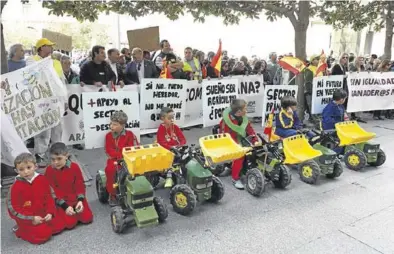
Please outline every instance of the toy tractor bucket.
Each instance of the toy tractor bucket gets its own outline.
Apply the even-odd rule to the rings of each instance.
[[[236,143],[227,132],[223,134],[219,134],[202,137],[199,140],[200,147],[202,152],[210,164],[218,164],[235,160],[240,158],[244,156],[247,150]]]
[[[171,167],[174,159],[174,154],[168,150],[157,144],[150,144],[150,145],[127,147],[123,148],[122,154],[130,175],[134,177],[135,176],[142,175],[149,172],[163,172],[167,169]]]
[[[314,149],[309,143],[307,139],[304,135],[297,135],[283,139],[283,144],[285,159],[284,164],[297,164],[313,159],[322,155],[322,152]]]
[[[342,122],[335,124],[336,131],[339,139],[340,139],[340,143],[339,146],[345,146],[362,143],[366,142],[370,140],[376,136],[376,134],[374,133],[365,131],[356,121],[344,121],[346,122]]]

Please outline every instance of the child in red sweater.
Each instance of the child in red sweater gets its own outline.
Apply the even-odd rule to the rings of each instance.
[[[163,147],[169,150],[173,147],[185,145],[186,144],[186,140],[184,135],[180,128],[175,124],[174,123],[174,113],[173,109],[167,107],[163,107],[160,113],[160,117],[163,122],[159,127],[157,133],[157,142]]]
[[[113,186],[115,180],[116,172],[117,168],[115,164],[118,160],[122,159],[122,151],[124,147],[136,146],[139,145],[138,139],[136,137],[133,132],[125,129],[126,123],[128,122],[128,118],[127,114],[122,111],[116,111],[111,115],[110,122],[110,127],[111,131],[106,134],[105,143],[105,150],[108,157],[107,164],[105,169],[106,179],[106,188],[110,196],[109,202],[110,206],[117,206],[116,191]]]
[[[79,222],[86,224],[92,222],[93,218],[93,215],[85,196],[86,190],[81,170],[78,164],[70,161],[66,145],[63,143],[59,142],[52,145],[49,151],[51,158],[51,165],[47,167],[45,175],[55,192],[57,199],[57,205],[61,207],[59,213],[62,217],[65,223],[66,229],[73,229],[77,224]]]
[[[49,240],[53,234],[60,233],[65,227],[64,222],[58,214],[55,202],[55,196],[46,178],[35,172],[36,168],[36,158],[29,153],[22,153],[15,158],[15,167],[18,174],[14,183],[11,187],[8,194],[7,205],[8,211],[12,219],[16,220],[17,226],[14,230],[17,237],[34,244],[41,244]]]

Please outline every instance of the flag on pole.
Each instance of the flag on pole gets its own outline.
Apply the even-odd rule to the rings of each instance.
[[[265,135],[267,135],[269,141],[271,138],[271,136],[273,128],[273,124],[274,114],[275,108],[273,107],[271,112],[268,117],[268,119],[265,125],[264,132]]]
[[[287,57],[283,57],[280,61],[279,59],[279,64],[282,68],[287,70],[297,75],[305,69],[306,67],[305,63],[301,60],[295,57],[285,56]]]
[[[163,61],[163,68],[160,74],[160,78],[165,79],[173,79],[172,74],[171,76],[171,71],[166,61]]]
[[[222,43],[220,39],[219,43],[219,47],[217,52],[213,58],[212,57],[211,65],[215,70],[215,72],[218,77],[220,77],[221,70],[222,54]]]
[[[328,66],[327,64],[327,60],[326,56],[324,52],[324,50],[322,50],[322,53],[321,53],[319,61],[315,75],[315,77],[316,75],[317,77],[320,72],[324,72],[327,68]]]

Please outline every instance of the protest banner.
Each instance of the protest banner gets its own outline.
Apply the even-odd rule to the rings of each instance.
[[[253,75],[251,76],[236,76],[232,78],[237,78],[239,82],[238,93],[239,94],[238,98],[246,100],[247,104],[247,117],[261,117],[262,113],[262,107],[263,103],[262,99],[264,94],[264,83],[262,75]]]
[[[219,123],[222,117],[222,112],[228,107],[229,107],[231,102],[238,97],[238,79],[214,79],[212,80],[204,80],[202,84],[202,97],[203,117],[203,121],[204,127],[208,127],[213,126]]]
[[[82,94],[83,98],[83,117],[84,121],[85,143],[86,149],[90,149],[104,147],[105,140],[105,136],[110,130],[110,118],[113,112],[121,110],[126,113],[128,117],[128,121],[126,125],[126,129],[131,130],[139,140],[140,132],[140,119],[138,99],[138,94],[134,92],[85,92]]]
[[[262,126],[264,126],[266,119],[267,121],[268,116],[272,111],[273,108],[276,114],[280,111],[281,106],[280,101],[283,97],[287,96],[291,96],[297,98],[298,86],[288,85],[276,85],[274,86],[266,86],[263,100],[262,119]]]
[[[104,90],[92,85],[87,85],[82,87],[76,84],[67,85],[68,94],[67,107],[63,115],[62,122],[62,141],[67,145],[84,144],[85,135],[84,130],[83,108],[82,93],[87,92],[97,92],[100,90]]]
[[[1,163],[14,167],[14,160],[19,154],[24,153],[29,153],[29,151],[26,147],[24,143],[16,131],[11,121],[10,117],[5,114],[3,110],[1,110]]]
[[[141,128],[146,129],[153,129],[158,128],[161,122],[160,117],[160,112],[163,107],[169,107],[173,109],[175,114],[175,120],[180,127],[184,124],[185,114],[186,87],[188,83],[188,80],[166,79],[144,79],[140,87],[141,99],[140,107],[141,117]]]
[[[311,105],[311,114],[321,114],[324,108],[332,99],[333,94],[335,90],[343,88],[343,81],[344,75],[334,75],[332,76],[327,76],[315,77],[313,80],[313,85]]]
[[[4,96],[2,105],[5,114],[9,116],[12,123],[22,140],[26,140],[39,134],[44,131],[49,129],[59,124],[64,111],[64,102],[67,92],[62,82],[56,73],[53,67],[53,61],[49,57],[43,60],[13,72],[1,75],[1,83],[4,90]]]
[[[383,110],[394,109],[394,72],[385,72],[381,73],[377,72],[362,72],[360,73],[350,73],[347,78],[347,83],[349,91],[348,99],[347,112],[355,112],[377,110]]]
[[[187,85],[186,94],[186,100],[185,119],[184,123],[182,127],[187,127],[199,125],[203,123],[203,118],[202,95],[202,84],[197,81],[189,81]]]

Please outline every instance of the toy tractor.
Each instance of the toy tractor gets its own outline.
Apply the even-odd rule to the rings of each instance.
[[[344,156],[343,158],[346,166],[352,170],[359,171],[367,165],[378,167],[384,164],[386,160],[386,156],[383,150],[381,149],[379,144],[374,144],[367,142],[377,135],[374,133],[365,131],[356,121],[346,121],[335,124],[336,132],[332,132],[331,139],[325,139],[321,141],[322,145],[331,149],[342,147],[344,148],[342,152]]]
[[[194,209],[197,202],[207,201],[215,203],[221,200],[224,194],[224,187],[222,181],[211,173],[211,169],[221,163],[230,161],[242,157],[244,153],[243,149],[236,144],[229,135],[213,135],[200,138],[200,150],[193,145],[189,147],[185,146],[177,147],[172,149],[175,157],[172,167],[165,173],[166,182],[165,187],[171,188],[170,193],[170,202],[176,212],[182,215],[189,215]]]
[[[166,206],[161,198],[154,196],[153,188],[150,183],[143,174],[148,172],[165,170],[172,162],[174,155],[170,152],[158,145],[148,145],[146,146],[125,147],[122,152],[124,158],[116,163],[118,169],[116,175],[116,180],[114,186],[117,193],[116,197],[119,205],[112,207],[111,216],[112,230],[117,233],[122,233],[125,228],[134,224],[139,228],[157,225],[160,222],[164,222],[168,216],[168,212]],[[108,193],[105,188],[106,184],[106,177],[104,171],[99,170],[96,179],[96,188],[100,203],[106,203],[108,200]]]
[[[265,183],[271,181],[276,188],[286,188],[291,182],[291,174],[287,166],[283,164],[285,160],[275,144],[270,143],[261,136],[262,135],[257,134],[262,142],[257,144],[252,144],[253,135],[241,140],[241,145],[246,148],[243,168],[242,173],[246,179],[246,190],[254,196],[261,196],[265,189]]]
[[[319,171],[317,170],[310,172],[313,174],[303,174],[307,172],[303,172],[300,174],[301,180],[307,183],[314,184],[318,181],[320,175],[325,175],[326,177],[331,179],[339,177],[343,172],[343,168],[341,163],[337,156],[336,152],[326,147],[321,144],[322,140],[330,140],[330,134],[326,132],[322,131],[312,130],[315,136],[309,139],[309,143],[312,147],[314,149],[321,152],[323,154],[314,159],[316,163],[317,163],[319,167]]]

